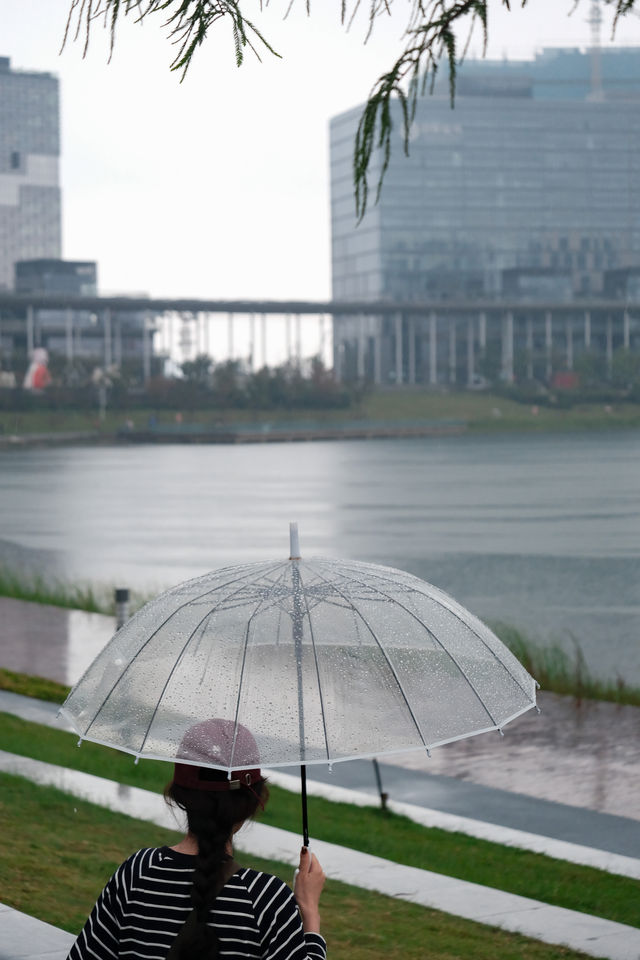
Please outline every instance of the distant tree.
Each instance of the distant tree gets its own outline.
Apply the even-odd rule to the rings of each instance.
[[[190,383],[202,387],[209,387],[211,382],[213,363],[210,357],[204,354],[199,354],[194,360],[185,362],[181,364],[181,369],[185,379]]]
[[[489,0],[404,0],[407,10],[404,50],[394,64],[375,81],[359,122],[354,149],[354,187],[357,214],[362,217],[366,209],[369,191],[368,173],[374,149],[382,149],[383,161],[376,194],[378,199],[391,154],[392,102],[398,100],[403,111],[404,149],[408,155],[409,133],[419,95],[432,85],[442,61],[448,63],[451,98],[453,102],[458,64],[463,57],[475,26],[481,29],[485,51],[488,37]],[[259,57],[261,47],[279,56],[252,20],[247,19],[241,11],[240,0],[71,0],[64,41],[82,38],[86,54],[93,25],[97,19],[109,30],[112,50],[119,17],[131,15],[139,22],[154,14],[163,16],[169,39],[178,49],[170,69],[186,74],[196,51],[204,42],[214,24],[225,18],[231,26],[237,66],[242,64],[247,46]],[[390,13],[402,0],[367,0],[369,8],[367,40],[380,16]],[[340,11],[341,22],[348,28],[363,4],[362,0],[341,0]],[[614,31],[620,18],[632,12],[636,6],[636,0],[602,0],[615,11]],[[509,10],[514,6],[526,7],[528,0],[493,0]],[[458,37],[461,32],[466,40],[460,53]],[[305,3],[307,14],[311,12],[311,0],[298,0]],[[575,0],[570,12],[577,8],[582,0]],[[290,0],[288,10],[297,1]]]

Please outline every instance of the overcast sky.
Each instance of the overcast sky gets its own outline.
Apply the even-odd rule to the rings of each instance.
[[[63,257],[98,260],[101,292],[142,292],[157,296],[325,299],[330,296],[330,256],[328,126],[330,117],[362,102],[376,78],[397,54],[409,0],[396,0],[397,18],[380,20],[370,42],[363,47],[364,20],[347,32],[339,25],[340,0],[316,0],[307,19],[303,0],[296,0],[290,18],[282,20],[289,0],[273,0],[262,14],[257,0],[246,2],[245,15],[254,18],[283,59],[265,53],[261,64],[248,51],[245,66],[235,67],[231,34],[226,24],[221,22],[198,54],[183,85],[168,68],[172,52],[157,15],[142,26],[123,22],[110,66],[104,32],[98,27],[85,61],[80,44],[72,44],[58,55],[70,0],[0,0],[0,55],[10,56],[14,68],[55,72],[60,78],[62,114]],[[489,57],[530,57],[541,45],[587,45],[589,34],[587,0],[569,17],[574,0],[530,0],[525,11],[504,12],[496,0],[490,25]],[[640,19],[628,18],[619,29],[618,41],[640,43]],[[610,28],[607,14],[602,37],[608,42]],[[470,47],[480,54],[480,37]]]

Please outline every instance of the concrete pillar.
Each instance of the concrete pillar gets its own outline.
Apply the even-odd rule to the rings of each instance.
[[[529,314],[526,319],[526,375],[528,380],[533,380],[533,323],[532,318]]]
[[[142,323],[142,352],[143,374],[143,382],[146,385],[150,378],[151,372],[151,350],[150,335],[151,317],[149,311],[145,311]]]
[[[411,315],[408,319],[408,376],[409,384],[415,385],[416,379],[416,363],[415,340],[415,318]]]
[[[456,322],[454,318],[450,316],[449,321],[449,354],[448,358],[449,362],[449,383],[456,384],[457,366],[457,354],[456,350],[457,344],[457,335]]]
[[[613,339],[612,318],[609,314],[606,321],[606,365],[607,375],[610,379],[612,373],[613,353]]]
[[[35,345],[34,342],[34,310],[32,305],[28,305],[26,311],[26,330],[27,352],[28,359],[31,359]]]
[[[474,339],[474,319],[472,315],[469,315],[467,321],[467,385],[470,389],[474,384],[475,372]]]
[[[325,362],[325,348],[326,344],[325,323],[325,315],[321,314],[318,319],[319,325],[318,353],[323,363]]]
[[[295,361],[298,368],[301,364],[302,356],[301,329],[301,319],[300,314],[294,314],[295,336]]]
[[[479,348],[482,353],[486,352],[487,336],[487,322],[485,313],[481,312],[479,316]]]
[[[117,315],[114,321],[114,331],[115,335],[114,340],[114,361],[116,366],[120,368],[122,364],[122,319]]]
[[[571,316],[568,316],[566,320],[566,342],[567,364],[567,370],[573,370],[574,359],[573,344],[573,322]]]
[[[227,316],[227,322],[228,330],[227,328],[228,351],[228,360],[233,360],[235,350],[234,339],[234,314],[230,312]]]
[[[382,381],[381,362],[381,350],[382,330],[381,330],[383,321],[381,317],[377,317],[376,320],[376,329],[374,337],[374,382],[376,385],[380,385]]]
[[[208,313],[203,313],[203,349],[206,356],[210,358],[210,333],[211,315]]]
[[[437,319],[435,313],[431,312],[429,319],[429,383],[434,387],[437,383]]]
[[[285,314],[285,330],[286,352],[286,359],[287,363],[290,363],[292,358],[292,346],[291,323],[291,314]]]
[[[511,383],[514,378],[513,362],[514,358],[513,341],[513,313],[509,311],[503,321],[502,332],[502,374],[505,381]]]
[[[109,308],[105,308],[103,312],[103,326],[104,348],[104,364],[106,370],[112,365],[112,341],[111,318],[111,311]]]
[[[255,356],[255,314],[251,313],[249,316],[249,352],[248,365],[250,372],[254,372]]]
[[[552,374],[552,346],[553,340],[552,319],[552,315],[550,311],[545,312],[545,343],[546,365],[546,379],[550,381]]]
[[[65,350],[67,363],[71,364],[74,358],[73,339],[73,311],[68,307],[65,312]]]
[[[403,382],[403,362],[402,319],[402,314],[398,313],[395,316],[395,383],[400,386]]]
[[[591,315],[589,311],[585,311],[584,318],[584,344],[586,350],[590,350],[591,344]]]
[[[623,346],[625,351],[629,351],[630,343],[630,320],[628,310],[625,310],[623,316]]]
[[[262,368],[267,367],[267,331],[266,314],[262,313],[261,316],[261,346]]]
[[[357,379],[360,381],[364,381],[365,377],[365,319],[362,315],[358,317],[357,357]]]

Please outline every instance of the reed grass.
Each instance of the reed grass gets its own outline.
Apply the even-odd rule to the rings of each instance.
[[[115,612],[115,587],[108,585],[96,585],[88,583],[76,584],[43,575],[39,573],[0,567],[0,595],[20,600],[87,612],[113,616]],[[152,596],[135,591],[130,591],[130,613],[134,612],[147,602]]]
[[[607,701],[625,705],[640,706],[640,688],[629,685],[620,674],[613,680],[605,680],[594,677],[587,667],[582,649],[575,638],[571,638],[573,648],[572,652],[556,643],[543,646],[532,641],[515,627],[497,621],[490,626],[508,647],[531,675],[537,680],[543,690],[563,695],[570,695],[580,702],[584,699]]]

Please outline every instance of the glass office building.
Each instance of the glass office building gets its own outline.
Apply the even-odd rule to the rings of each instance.
[[[57,78],[50,74],[12,70],[8,57],[0,57],[0,289],[11,289],[14,281],[14,266],[17,261],[38,258],[59,258],[61,254],[61,193],[59,183],[59,94]]]
[[[607,277],[640,267],[640,48],[600,50],[597,61],[591,51],[549,49],[527,62],[469,61],[460,69],[454,110],[451,106],[445,78],[433,94],[420,99],[411,132],[409,158],[403,156],[401,111],[396,110],[393,151],[378,204],[374,204],[380,157],[372,163],[370,208],[359,225],[354,212],[352,160],[353,144],[361,107],[340,115],[331,121],[331,175],[333,299],[337,301],[391,301],[435,303],[510,299],[560,301],[600,297],[607,292]],[[395,330],[380,330],[372,317],[365,323],[366,336],[382,334],[382,368]],[[355,321],[346,317],[336,320],[335,343],[354,337]]]

